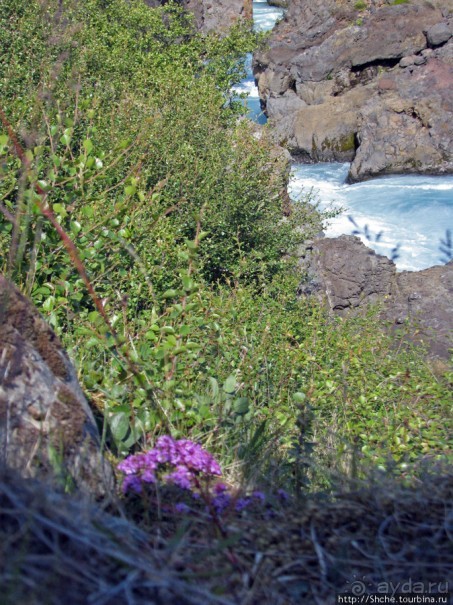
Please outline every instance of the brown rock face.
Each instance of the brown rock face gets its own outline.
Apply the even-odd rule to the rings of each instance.
[[[418,0],[396,5],[370,0],[363,3],[364,9],[356,9],[358,3],[351,0],[292,0],[286,17],[276,28],[271,38],[269,49],[255,55],[254,68],[261,97],[278,141],[285,144],[296,157],[312,161],[352,161],[350,180],[355,181],[389,173],[453,173],[453,10],[446,0],[432,3]]]
[[[422,271],[397,273],[394,263],[388,258],[378,255],[363,244],[358,237],[344,235],[337,238],[327,238],[316,240],[302,263],[308,274],[308,279],[300,285],[300,295],[315,295],[326,301],[331,311],[342,314],[363,308],[370,304],[380,303],[382,307],[381,318],[397,326],[409,320],[415,323],[419,330],[417,338],[428,343],[432,354],[449,359],[449,351],[453,346],[453,260],[446,265],[432,267]]]
[[[93,494],[103,494],[111,481],[111,471],[100,452],[98,434],[92,413],[77,381],[75,371],[58,339],[33,306],[16,288],[0,275],[0,460],[6,465],[19,470],[26,476],[47,476],[57,473],[60,479]]]
[[[179,3],[195,15],[195,22],[198,29],[205,32],[214,31],[225,30],[229,28],[240,19],[252,19],[252,0],[180,0]],[[168,0],[144,0],[150,7],[156,7],[167,3]]]

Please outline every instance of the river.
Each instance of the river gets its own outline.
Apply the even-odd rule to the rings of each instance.
[[[420,270],[448,260],[447,256],[440,251],[441,241],[447,239],[447,229],[453,231],[453,176],[444,177],[415,175],[400,175],[384,177],[348,186],[345,182],[349,164],[332,163],[302,164],[293,163],[289,190],[292,199],[296,201],[310,193],[314,202],[318,203],[320,209],[342,209],[342,213],[325,225],[326,237],[356,232],[367,245],[379,253],[394,258],[398,270]],[[249,93],[247,104],[249,117],[260,124],[266,124],[266,118],[261,110],[258,91],[255,85],[251,67],[252,57],[248,56],[248,76],[236,90]],[[269,6],[265,0],[253,1],[255,29],[269,31],[284,12],[280,9]]]

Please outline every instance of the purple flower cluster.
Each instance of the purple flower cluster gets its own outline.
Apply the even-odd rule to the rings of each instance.
[[[254,503],[258,503],[260,505],[264,505],[266,499],[264,493],[257,490],[252,493],[251,496],[247,496],[238,498],[233,496],[225,485],[220,483],[215,486],[212,500],[212,504],[217,515],[221,516],[225,511],[234,509],[238,513],[243,511],[246,508]]]
[[[215,476],[221,476],[222,472],[218,463],[209,452],[205,450],[198,444],[186,439],[175,440],[170,436],[163,436],[158,439],[154,448],[150,451],[129,456],[118,465],[118,469],[126,475],[123,481],[123,492],[133,491],[137,493],[141,493],[143,483],[156,483],[158,476],[165,482],[176,485],[184,489],[192,490],[197,487],[199,476],[205,479]]]

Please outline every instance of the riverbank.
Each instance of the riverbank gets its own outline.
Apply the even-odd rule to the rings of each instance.
[[[402,176],[398,175],[375,179],[354,185],[345,184],[351,167],[349,163],[324,162],[308,164],[300,164],[294,161],[289,188],[290,196],[296,201],[311,193],[314,202],[318,202],[321,210],[331,209],[341,211],[340,215],[328,222],[325,227],[325,236],[336,237],[342,234],[357,234],[366,245],[394,260],[399,270],[420,270],[450,260],[453,254],[449,236],[453,227],[453,176],[440,177],[425,175]],[[265,124],[267,119],[260,101],[260,94],[248,61],[249,73],[240,90],[250,94],[247,103],[250,110],[249,117],[260,124]],[[265,2],[254,2],[254,11],[257,27],[270,30],[282,13],[277,13]],[[271,129],[280,128],[279,120],[286,121],[286,117],[272,111]],[[294,109],[290,104],[287,109],[290,113]]]

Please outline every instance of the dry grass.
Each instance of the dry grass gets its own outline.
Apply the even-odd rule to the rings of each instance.
[[[64,496],[38,483],[4,472],[0,478],[0,537],[2,601],[5,605],[85,605],[212,604],[216,603],[250,605],[330,604],[335,602],[335,594],[349,589],[354,581],[362,581],[371,592],[384,582],[400,583],[409,582],[453,583],[453,480],[447,471],[438,471],[425,476],[415,487],[404,487],[389,479],[343,488],[333,496],[311,495],[298,502],[268,509],[258,507],[225,520],[223,537],[219,538],[212,523],[202,516],[175,522],[169,518],[140,527],[120,515],[109,514],[82,501]]]
[[[108,514],[86,502],[64,496],[33,480],[23,480],[15,474],[3,471],[0,480],[0,584],[2,591],[0,598],[2,605],[166,605],[172,604],[191,605],[225,603],[230,601],[215,598],[201,587],[183,580],[164,562],[168,556],[162,543],[162,555],[159,554],[158,538],[151,538],[127,520]]]

